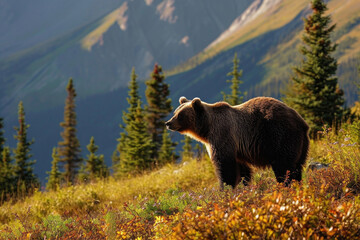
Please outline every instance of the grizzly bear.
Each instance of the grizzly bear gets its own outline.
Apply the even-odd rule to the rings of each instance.
[[[225,102],[219,102],[212,104],[202,102],[199,98],[195,98],[191,101],[182,96],[179,100],[180,105],[174,112],[174,116],[165,123],[167,129],[185,134],[205,144],[210,157],[215,167],[221,188],[226,184],[234,188],[242,181],[246,186],[252,178],[252,167],[272,167],[278,182],[288,185],[293,180],[301,181],[302,168],[306,160],[309,146],[308,125],[296,111],[280,101],[269,97],[256,97],[240,105],[232,106]]]

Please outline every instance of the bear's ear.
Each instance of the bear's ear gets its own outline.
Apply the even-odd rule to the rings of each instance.
[[[179,98],[179,103],[182,104],[190,101],[185,97],[183,96]]]
[[[194,98],[191,103],[193,108],[197,111],[199,111],[203,109],[202,103],[200,98]]]

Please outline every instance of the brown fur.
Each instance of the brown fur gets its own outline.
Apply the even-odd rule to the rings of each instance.
[[[175,110],[174,115],[166,124],[169,129],[190,136],[206,145],[210,156],[216,168],[221,186],[225,183],[234,187],[243,179],[245,184],[249,182],[252,174],[251,166],[262,167],[272,166],[278,182],[284,182],[287,178],[286,185],[293,179],[300,181],[302,168],[307,156],[309,144],[308,131],[309,127],[297,112],[283,103],[273,98],[263,97],[254,98],[242,104],[233,107],[223,101],[213,104],[204,103],[198,97],[190,101],[182,96],[179,100],[181,105]],[[291,174],[286,178],[287,171]]]

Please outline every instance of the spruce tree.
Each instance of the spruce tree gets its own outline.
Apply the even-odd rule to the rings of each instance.
[[[59,165],[58,167],[59,161],[59,157],[57,148],[54,147],[52,153],[52,164],[51,171],[46,173],[50,176],[48,176],[48,181],[46,185],[46,189],[49,190],[56,190],[60,187],[61,181],[61,177],[62,175],[59,169]]]
[[[141,107],[141,101],[139,98],[137,108],[134,116],[134,120],[127,125],[125,129],[127,134],[127,138],[126,147],[121,153],[120,168],[123,173],[136,172],[140,172],[146,169],[153,167],[154,163],[151,156],[152,150],[153,145],[152,144],[151,138],[148,132],[147,124],[144,120],[144,113]]]
[[[89,151],[89,155],[87,155],[84,172],[85,170],[85,172],[91,180],[93,180],[97,178],[103,178],[109,175],[109,172],[107,167],[105,164],[104,159],[104,155],[96,155],[96,151],[97,152],[99,147],[95,144],[95,142],[94,137],[91,137],[90,142],[87,146],[87,150]]]
[[[234,55],[232,71],[227,74],[227,76],[232,76],[232,79],[226,81],[232,83],[230,87],[231,89],[231,94],[227,94],[223,92],[222,93],[223,97],[223,101],[224,101],[228,102],[231,106],[242,104],[243,100],[244,97],[242,93],[239,89],[240,84],[244,83],[240,79],[242,75],[242,70],[239,70],[239,60],[237,57],[237,53],[234,54]]]
[[[162,136],[162,144],[160,150],[159,149],[158,164],[159,166],[163,165],[167,163],[174,163],[177,158],[175,151],[175,148],[176,144],[174,144],[171,140],[169,132],[165,127]]]
[[[73,184],[79,168],[82,161],[80,154],[81,151],[79,141],[76,134],[77,130],[76,129],[77,120],[76,122],[75,102],[76,92],[73,84],[73,80],[70,78],[66,88],[68,94],[65,102],[64,115],[64,122],[60,123],[60,126],[64,129],[61,135],[63,141],[59,142],[58,152],[59,156],[59,160],[64,166],[64,178],[67,184]]]
[[[135,70],[133,67],[132,72],[127,101],[128,101],[129,105],[127,112],[123,112],[123,119],[124,125],[119,125],[124,130],[120,135],[116,151],[113,155],[113,160],[115,171],[115,175],[122,175],[126,173],[140,171],[153,165],[151,156],[153,147],[150,136],[148,132],[148,127],[145,121],[144,111],[141,107],[141,100],[138,91],[137,75],[135,74]]]
[[[12,162],[11,156],[10,153],[10,148],[8,147],[3,147],[3,149],[1,153],[0,170],[0,200],[8,200],[9,196],[10,195],[14,192],[16,184],[15,183],[15,178],[13,166],[11,162]]]
[[[206,148],[204,144],[200,144],[198,143],[196,144],[194,150],[195,148],[196,157],[198,161],[203,160],[206,155]]]
[[[27,130],[29,126],[25,121],[25,113],[22,101],[19,102],[18,109],[18,118],[19,126],[15,128],[17,135],[13,136],[17,141],[16,149],[13,150],[15,162],[14,169],[15,178],[15,182],[17,186],[23,189],[18,189],[20,192],[25,191],[27,192],[30,188],[37,187],[39,182],[37,178],[33,172],[33,166],[36,162],[35,160],[31,160],[32,156],[30,147],[34,142],[34,140],[28,142],[27,135]]]
[[[152,138],[153,146],[154,144],[152,158],[159,158],[159,152],[162,142],[162,135],[164,131],[165,125],[165,119],[172,110],[171,101],[169,97],[169,85],[164,82],[165,78],[164,74],[162,72],[162,67],[155,64],[151,77],[146,83],[147,87],[145,93],[147,102],[146,111],[146,119],[148,123],[149,132]]]
[[[343,91],[339,88],[337,78],[334,76],[337,69],[337,60],[330,55],[335,51],[337,45],[332,43],[329,35],[334,31],[335,25],[330,25],[331,20],[330,16],[324,16],[327,7],[323,0],[311,0],[311,6],[313,13],[305,19],[304,32],[302,39],[304,44],[299,50],[305,57],[300,67],[294,67],[294,74],[286,96],[284,100],[291,106],[297,110],[304,118],[311,127],[311,136],[315,137],[317,132],[322,129],[324,124],[331,126],[342,120],[344,112],[344,104]]]
[[[185,159],[187,160],[192,158],[193,156],[192,142],[192,139],[190,137],[186,136],[184,136],[184,140],[180,141],[183,143],[182,151],[183,149],[182,154],[183,161]]]
[[[129,105],[127,112],[123,111],[122,119],[124,124],[120,124],[120,128],[124,129],[120,134],[120,138],[117,139],[118,143],[115,151],[112,156],[113,167],[115,176],[121,175],[121,168],[120,163],[121,159],[125,154],[127,148],[128,136],[126,128],[135,118],[135,114],[138,100],[140,99],[138,92],[138,84],[136,80],[137,76],[135,72],[135,68],[132,68],[131,77],[129,88],[127,101]]]

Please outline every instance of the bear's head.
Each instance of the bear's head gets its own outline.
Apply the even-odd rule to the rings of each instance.
[[[182,134],[186,134],[196,139],[201,140],[206,137],[208,128],[206,108],[205,104],[198,98],[194,98],[193,100],[189,100],[184,97],[180,97],[179,101],[180,105],[174,112],[174,116],[168,121],[165,124],[168,129],[173,131],[177,131]]]

